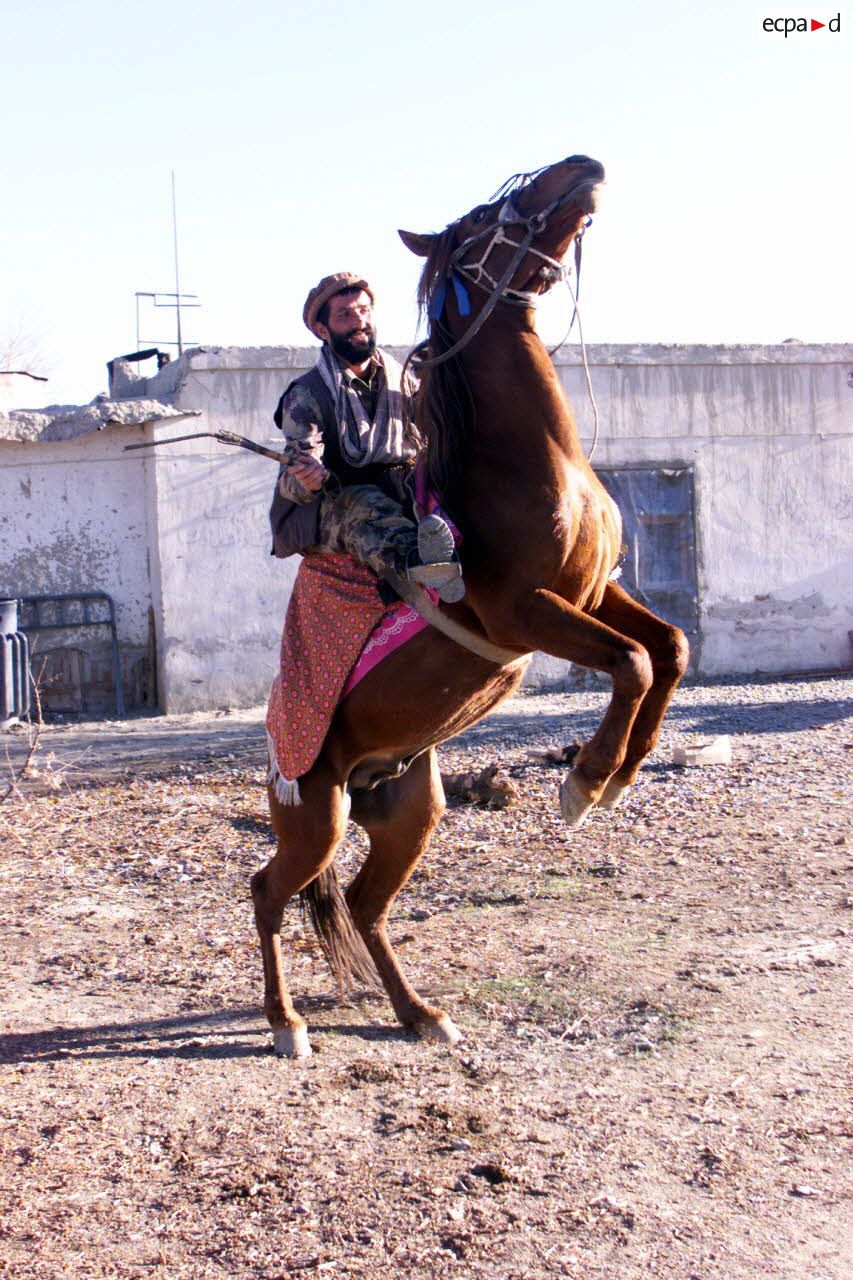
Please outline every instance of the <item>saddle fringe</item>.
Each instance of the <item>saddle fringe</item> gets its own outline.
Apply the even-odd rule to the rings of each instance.
[[[274,743],[269,731],[267,731],[267,744],[269,765],[267,775],[267,782],[272,788],[277,800],[283,805],[298,805],[302,803],[297,779],[289,780],[282,775],[277,762]]]

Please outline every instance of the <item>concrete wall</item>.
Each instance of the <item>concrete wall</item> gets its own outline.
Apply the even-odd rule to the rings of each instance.
[[[595,458],[597,465],[664,464],[692,465],[695,474],[700,635],[699,671],[708,674],[843,667],[853,663],[849,633],[853,627],[853,367],[853,347],[786,344],[774,347],[593,347],[593,378],[603,432]],[[575,351],[557,355],[561,377],[584,425],[591,417]]]
[[[594,461],[600,466],[691,465],[695,475],[700,636],[696,668],[706,675],[849,666],[853,617],[850,473],[853,348],[786,345],[774,347],[595,346],[588,351],[602,429]],[[161,683],[170,709],[196,706],[196,690],[212,704],[248,701],[264,696],[295,565],[268,559],[266,514],[274,468],[243,453],[223,457],[222,447],[200,441],[196,454],[157,459],[165,647]],[[174,366],[159,376],[171,378],[175,408],[203,408],[209,429],[228,428],[265,443],[278,438],[269,416],[284,386],[315,360],[312,348],[207,350],[185,357],[186,369],[176,383]],[[569,346],[554,360],[577,414],[583,439],[591,444],[592,418],[579,351]],[[532,681],[557,683],[566,677],[568,666],[539,658],[533,664]],[[155,379],[143,393],[165,399]],[[204,547],[214,545],[217,555],[205,557]]]
[[[0,597],[104,590],[115,598],[125,686],[130,703],[153,695],[149,634],[152,597],[149,569],[150,510],[145,463],[131,463],[121,447],[144,438],[139,427],[85,435],[73,440],[46,443],[0,440]],[[90,689],[90,709],[107,710],[115,704],[108,629],[97,628],[39,632],[35,639],[35,655],[69,649],[87,668],[80,678]],[[63,682],[62,664],[51,664],[57,687],[44,691],[47,704],[63,709],[66,695],[57,688]]]
[[[155,591],[159,604],[159,683],[162,706],[171,711],[253,704],[265,700],[277,665],[282,623],[299,560],[283,561],[271,557],[268,514],[277,472],[274,462],[206,439],[159,450],[151,454],[157,519]],[[189,355],[171,400],[177,408],[203,408],[204,416],[177,432],[167,421],[152,429],[153,438],[182,434],[187,430],[229,430],[263,443],[280,446],[281,438],[272,421],[272,412],[286,384],[314,362],[310,351],[230,349]],[[159,375],[174,378],[174,366]]]
[[[91,587],[109,591],[118,601],[121,644],[136,652],[148,642],[148,605],[156,621],[160,704],[168,711],[251,704],[265,699],[275,669],[282,621],[297,564],[270,557],[267,512],[276,475],[273,462],[205,439],[162,449],[148,455],[120,453],[126,442],[225,428],[267,444],[279,440],[270,415],[285,385],[314,362],[316,348],[226,349],[192,351],[151,379],[128,379],[120,394],[151,398],[178,411],[201,411],[200,417],[140,427],[112,427],[72,441],[48,444],[0,442],[0,536],[0,595]],[[786,345],[770,348],[597,346],[588,351],[602,421],[596,465],[688,465],[695,474],[700,628],[699,670],[707,674],[841,667],[852,663],[848,633],[853,627],[853,500],[850,493],[853,348]],[[592,421],[577,347],[567,347],[554,360],[589,444]],[[566,669],[539,660],[534,666],[534,679],[561,680]]]

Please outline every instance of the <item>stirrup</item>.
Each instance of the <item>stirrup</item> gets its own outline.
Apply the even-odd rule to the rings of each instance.
[[[465,593],[461,565],[457,562],[440,562],[408,566],[406,573],[408,580],[434,589],[442,602],[453,603],[462,599]]]

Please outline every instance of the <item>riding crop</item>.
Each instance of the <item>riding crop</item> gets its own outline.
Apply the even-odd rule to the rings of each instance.
[[[245,437],[229,431],[193,433],[165,439],[148,441],[124,446],[124,451],[128,451],[154,447],[165,444],[177,443],[199,438],[212,438],[224,444],[242,448],[272,459],[283,466],[298,461],[305,456],[299,445],[286,445],[280,450],[275,450],[257,443]]]

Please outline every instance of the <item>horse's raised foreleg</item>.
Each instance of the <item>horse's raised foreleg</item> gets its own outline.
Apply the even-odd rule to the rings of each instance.
[[[272,1030],[276,1054],[292,1057],[305,1057],[311,1054],[305,1022],[294,1008],[284,975],[280,933],[284,907],[291,898],[319,875],[331,861],[345,829],[346,819],[345,796],[340,786],[334,784],[327,769],[319,763],[300,783],[302,803],[296,806],[280,804],[270,788],[269,798],[272,821],[278,840],[277,852],[267,865],[252,877],[251,888],[263,962],[264,978],[264,1009]]]
[[[562,814],[570,826],[578,826],[602,797],[609,778],[622,767],[634,721],[654,678],[652,662],[645,646],[601,620],[589,616],[553,592],[539,588],[519,598],[502,617],[484,618],[490,639],[503,644],[538,650],[610,674],[614,685],[611,702],[596,733],[582,748],[560,790]]]
[[[653,683],[643,699],[631,730],[623,763],[609,780],[599,803],[604,808],[615,808],[635,780],[643,761],[656,744],[664,714],[689,661],[689,646],[682,630],[659,618],[636,601],[616,583],[608,583],[601,606],[594,615],[606,624],[642,644],[649,654],[653,670]]]
[[[357,793],[353,798],[352,818],[368,832],[371,852],[345,895],[354,922],[376,966],[399,1021],[424,1038],[453,1044],[462,1037],[446,1013],[424,1002],[406,978],[387,935],[387,918],[391,903],[408,880],[445,809],[444,793],[433,748],[414,761],[406,773],[373,791]]]

